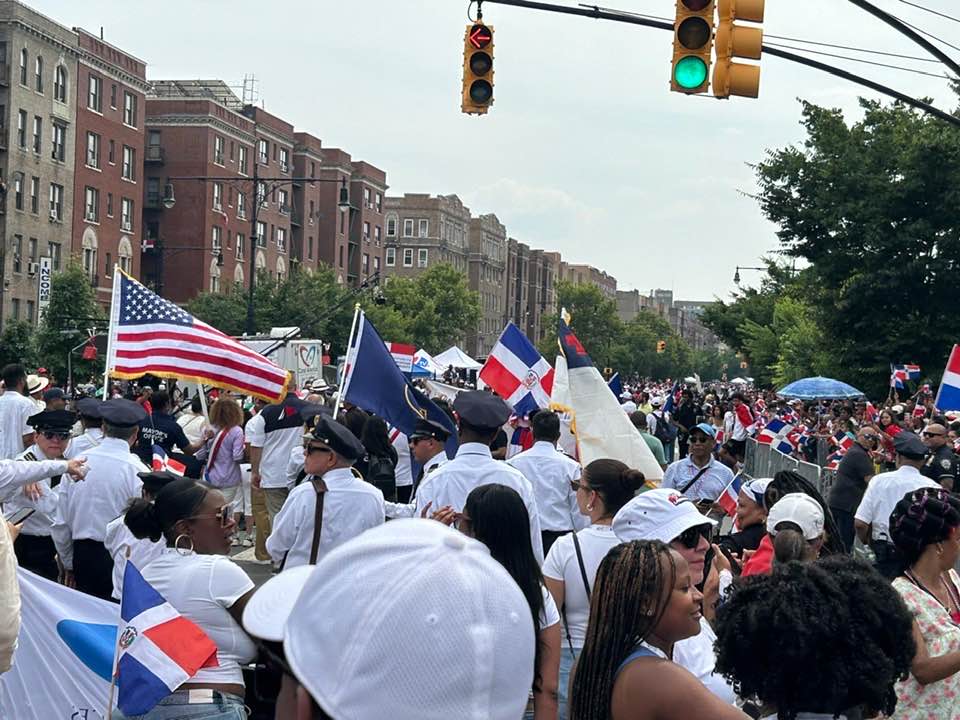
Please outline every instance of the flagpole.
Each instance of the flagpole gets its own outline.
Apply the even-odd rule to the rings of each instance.
[[[109,384],[111,356],[115,327],[119,319],[119,315],[120,305],[118,277],[121,271],[115,263],[113,275],[113,284],[111,296],[110,319],[108,330],[107,346],[102,400],[109,400]]]
[[[349,367],[351,357],[351,353],[358,325],[360,310],[360,303],[355,303],[355,313],[352,321],[350,335],[348,340],[346,356],[346,361]],[[345,394],[348,386],[349,370],[352,368],[346,367],[344,377],[337,398],[333,412],[334,419],[337,417]]]
[[[206,397],[204,388],[203,383],[197,382],[197,390],[200,402],[202,413],[208,424],[209,422],[209,418]]]
[[[110,720],[116,687],[118,664],[118,657],[119,653],[121,632],[120,627],[123,624],[122,615],[118,624],[110,686],[109,691],[107,708],[104,716],[104,720]],[[125,563],[129,561],[131,553],[131,547],[125,544]],[[122,613],[123,589],[123,584],[121,584],[120,593],[121,597],[118,606],[118,612]]]

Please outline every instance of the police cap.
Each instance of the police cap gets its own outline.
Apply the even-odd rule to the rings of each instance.
[[[501,427],[511,415],[511,408],[500,398],[486,391],[475,390],[458,393],[454,401],[453,406],[461,421],[474,428],[481,430],[493,430]]]
[[[894,438],[894,446],[897,454],[903,455],[909,459],[917,460],[922,459],[926,456],[928,449],[917,435],[908,431],[904,431],[897,434]]]
[[[33,415],[28,418],[27,424],[38,431],[50,431],[69,432],[76,421],[76,414],[72,412],[64,410],[47,410]]]
[[[105,422],[113,426],[122,428],[136,426],[147,417],[146,411],[138,404],[130,400],[115,398],[103,402],[100,409],[101,417]]]
[[[428,419],[417,419],[413,432],[409,436],[410,440],[425,438],[432,438],[444,444],[449,437],[450,431],[445,427],[439,423]]]
[[[44,402],[48,402],[52,400],[64,399],[65,394],[62,388],[57,387],[47,389],[43,394],[42,399]]]
[[[92,397],[79,399],[75,404],[76,409],[80,416],[87,418],[101,419],[101,408],[104,402]]]
[[[183,476],[169,471],[152,471],[148,472],[141,472],[137,474],[148,492],[155,494],[167,484],[173,481],[184,479]]]
[[[358,460],[366,454],[365,448],[349,429],[325,414],[317,414],[308,422],[306,438],[320,442],[326,445],[343,458],[350,460]]]

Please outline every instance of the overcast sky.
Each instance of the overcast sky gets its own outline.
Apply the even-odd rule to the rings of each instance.
[[[459,110],[466,0],[272,0],[166,0],[159,2],[108,0],[29,0],[29,4],[63,24],[98,32],[103,25],[106,40],[148,62],[148,79],[218,78],[239,83],[245,74],[255,74],[265,108],[322,139],[325,146],[340,148],[387,171],[390,193],[458,194],[475,214],[495,212],[511,236],[534,247],[560,251],[566,261],[592,264],[615,275],[621,289],[671,287],[679,299],[706,299],[729,294],[735,265],[752,265],[777,246],[775,230],[747,195],[756,187],[748,164],[761,160],[765,151],[802,141],[798,98],[843,109],[849,118],[858,118],[857,96],[877,97],[865,88],[770,56],[763,58],[760,99],[735,98],[724,102],[668,92],[672,35],[664,31],[486,3],[483,18],[495,27],[495,105],[486,117],[463,116]],[[921,49],[845,0],[767,0],[765,33],[926,57]],[[824,58],[916,96],[928,96],[946,110],[956,104],[947,82],[938,78]],[[914,9],[900,0],[875,0],[876,4],[960,47],[960,24]],[[616,9],[673,17],[674,0],[608,0]],[[960,16],[957,0],[914,0],[930,8]],[[940,64],[860,56],[940,73]]]

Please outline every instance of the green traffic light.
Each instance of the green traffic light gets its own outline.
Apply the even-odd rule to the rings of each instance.
[[[674,67],[674,80],[681,88],[690,90],[698,88],[703,85],[707,78],[708,73],[706,64],[701,58],[694,56],[688,56],[679,60]]]

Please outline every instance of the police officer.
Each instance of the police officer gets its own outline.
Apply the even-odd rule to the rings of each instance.
[[[446,427],[437,422],[426,419],[418,419],[409,437],[409,446],[415,460],[421,467],[416,480],[412,497],[409,503],[399,503],[389,502],[385,503],[387,517],[393,519],[405,517],[414,517],[416,513],[416,493],[424,478],[431,472],[448,462],[445,446],[450,434]]]
[[[949,491],[953,491],[957,467],[957,457],[948,444],[947,431],[943,425],[936,423],[930,423],[922,432],[922,442],[929,449],[929,454],[921,470],[923,475],[938,483],[945,489]]]
[[[286,568],[316,563],[318,559],[339,545],[369,529],[383,523],[385,519],[383,492],[353,472],[352,465],[366,454],[365,448],[349,429],[325,414],[317,414],[308,418],[308,430],[304,437],[304,467],[308,480],[294,488],[275,517],[272,531],[265,545],[275,563]]]
[[[511,487],[519,493],[527,509],[530,522],[531,541],[535,555],[542,564],[544,558],[538,511],[532,485],[519,470],[493,459],[490,447],[498,432],[511,414],[511,409],[502,399],[486,391],[466,391],[458,394],[453,404],[459,418],[458,427],[460,444],[455,458],[435,470],[426,477],[417,492],[417,514],[423,513],[429,504],[434,512],[448,506],[457,512],[462,511],[466,498],[474,488],[484,484],[497,483]]]
[[[14,489],[2,498],[6,515],[28,508],[35,512],[23,522],[21,530],[13,545],[20,566],[53,581],[59,578],[59,570],[56,559],[56,551],[51,535],[51,529],[56,512],[59,495],[58,486],[62,477],[58,474],[41,480],[30,488]],[[34,443],[15,459],[31,462],[62,459],[64,450],[69,440],[71,428],[76,419],[75,414],[64,410],[49,410],[31,416],[27,423],[34,428]]]
[[[99,446],[103,438],[102,425],[102,419],[100,409],[103,403],[99,400],[94,398],[82,398],[75,405],[83,430],[81,434],[71,440],[69,445],[64,453],[64,457],[68,459],[81,455],[91,448]]]
[[[112,399],[103,403],[101,409],[104,437],[100,445],[86,452],[89,469],[84,482],[62,481],[61,495],[53,531],[54,541],[64,569],[64,582],[84,592],[109,600],[113,589],[112,577],[113,561],[104,544],[107,524],[123,512],[130,500],[141,496],[142,483],[137,474],[149,470],[131,451],[137,442],[139,425],[146,417],[144,409],[135,402],[123,399]]]

